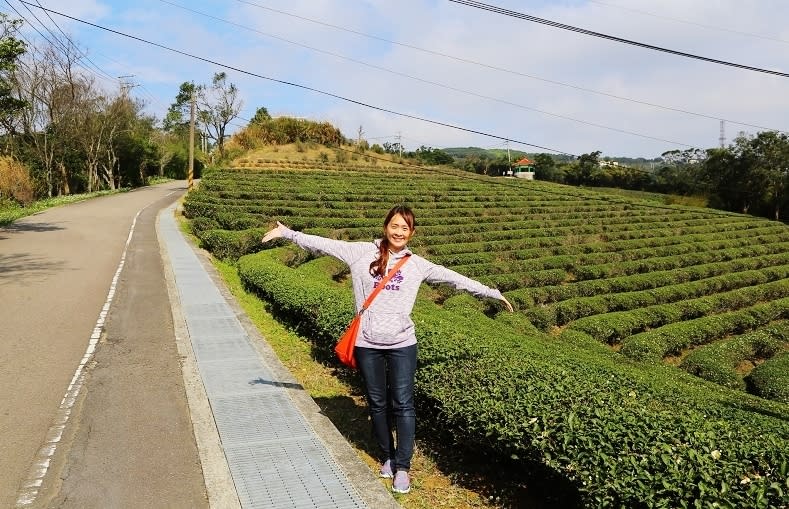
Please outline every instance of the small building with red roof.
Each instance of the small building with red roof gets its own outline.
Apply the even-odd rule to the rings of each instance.
[[[532,167],[534,165],[534,161],[531,160],[524,156],[524,157],[512,164],[514,172],[514,176],[519,178],[523,178],[529,180],[534,180],[534,171]]]

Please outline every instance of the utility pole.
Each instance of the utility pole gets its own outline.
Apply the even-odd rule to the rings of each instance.
[[[511,160],[509,144],[509,140],[505,140],[507,150],[508,158],[508,163],[511,167]]]
[[[720,134],[719,138],[720,148],[725,148],[725,120],[720,120]]]
[[[402,158],[402,149],[401,134],[398,130],[398,133],[396,137],[399,150],[399,157]]]
[[[122,97],[125,99],[127,98],[128,92],[131,89],[139,85],[134,83],[129,79],[134,77],[136,75],[125,75],[121,76],[117,76],[120,81],[120,88]]]
[[[190,120],[189,143],[188,179],[188,190],[191,191],[193,184],[194,156],[195,121],[196,99],[194,90],[192,90],[190,104]]]

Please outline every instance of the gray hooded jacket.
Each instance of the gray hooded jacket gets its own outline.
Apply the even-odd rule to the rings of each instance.
[[[410,258],[390,280],[362,316],[362,322],[355,346],[371,348],[399,348],[416,344],[414,324],[410,317],[420,285],[424,282],[449,284],[458,289],[467,291],[479,297],[502,299],[501,292],[412,253],[406,248],[397,253],[390,253],[387,271],[403,256],[411,254]],[[369,266],[378,256],[380,240],[372,242],[351,242],[330,239],[298,232],[285,228],[282,236],[294,242],[302,248],[334,257],[347,264],[350,269],[357,313],[366,299],[382,278],[371,276]]]

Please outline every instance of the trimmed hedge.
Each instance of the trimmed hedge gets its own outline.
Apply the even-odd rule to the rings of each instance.
[[[746,383],[749,387],[750,392],[752,392],[763,397],[785,403],[789,403],[789,352],[778,355],[754,368],[746,378]]]
[[[746,384],[741,375],[735,369],[740,363],[747,360],[770,359],[783,349],[789,350],[789,322],[783,321],[757,330],[752,332],[709,344],[695,349],[682,360],[680,367],[694,375],[730,388],[741,390],[746,390]]]
[[[717,313],[744,308],[755,302],[784,298],[789,296],[789,279],[782,280],[678,302],[674,303],[649,306],[629,311],[613,312],[580,319],[572,323],[570,327],[587,333],[599,340],[611,344],[618,343],[648,329],[653,329],[678,322],[694,319]],[[642,355],[634,351],[633,358],[639,359]],[[651,348],[645,344],[645,348]]]
[[[262,171],[214,171],[206,173],[198,190],[188,194],[184,207],[204,245],[219,256],[233,258],[261,249],[262,227],[279,219],[295,229],[352,241],[380,236],[382,215],[391,203],[410,203],[417,212],[419,234],[412,243],[415,252],[500,288],[522,313],[497,313],[501,308],[442,287],[421,290],[414,313],[420,344],[417,390],[421,425],[445,432],[490,458],[508,459],[508,465],[528,473],[545,467],[572,484],[586,507],[788,507],[789,406],[711,384],[674,367],[636,362],[606,346],[639,333],[649,348],[665,351],[758,327],[784,313],[781,300],[787,298],[786,269],[789,264],[789,228],[782,224],[709,209],[655,205],[589,190],[536,182],[506,181],[457,172],[436,173],[419,169],[290,162],[280,169],[270,160]],[[240,258],[239,267],[246,284],[266,298],[277,313],[314,342],[313,352],[326,363],[335,363],[332,348],[354,312],[346,268],[328,257],[312,258],[291,245]],[[780,354],[755,368],[745,382],[754,393],[779,399],[788,369]],[[541,334],[536,327],[557,332],[554,325],[568,323],[557,338]]]
[[[786,406],[772,406],[760,399],[744,402],[730,393],[700,388],[662,367],[636,367],[619,362],[615,353],[584,347],[582,343],[516,334],[508,322],[490,319],[461,298],[448,299],[449,307],[458,306],[473,312],[459,313],[444,309],[421,296],[413,313],[420,345],[416,387],[422,423],[494,457],[515,458],[526,472],[536,463],[567,479],[578,491],[585,507],[706,507],[716,503],[721,507],[767,507],[788,503],[789,422],[768,416],[788,411]],[[321,267],[321,258],[292,269],[282,264],[288,251],[281,248],[243,257],[239,261],[240,276],[311,339],[327,359],[332,359],[331,348],[353,314],[352,294],[346,283],[333,282],[331,264]],[[759,436],[759,440],[743,441],[741,436]],[[749,412],[748,407],[762,409],[762,413]]]
[[[628,337],[623,341],[621,353],[630,358],[641,361],[658,362],[668,355],[678,353],[683,349],[693,345],[701,345],[732,334],[737,334],[756,329],[772,321],[789,318],[789,297],[755,305],[741,310],[713,315],[666,325],[655,329]]]
[[[234,260],[245,254],[259,251],[262,247],[261,242],[262,238],[268,230],[265,228],[255,228],[253,229],[234,231],[219,229],[207,230],[200,232],[199,230],[195,232],[201,240],[204,248],[212,252],[213,255],[221,259],[229,259]]]

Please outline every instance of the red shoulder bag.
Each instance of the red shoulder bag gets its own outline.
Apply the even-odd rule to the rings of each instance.
[[[410,255],[406,255],[393,267],[389,271],[383,278],[379,284],[367,298],[364,303],[361,310],[356,314],[343,334],[335,347],[335,351],[340,361],[347,366],[356,369],[356,363],[354,355],[354,348],[361,324],[361,316],[388,282],[404,264],[409,259]]]

